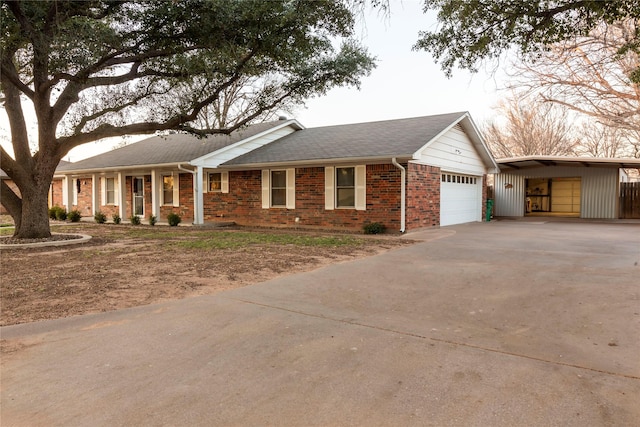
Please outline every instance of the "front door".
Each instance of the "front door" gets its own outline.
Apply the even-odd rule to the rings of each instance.
[[[139,216],[144,216],[144,177],[133,177],[133,192],[132,190],[133,197],[133,214]]]

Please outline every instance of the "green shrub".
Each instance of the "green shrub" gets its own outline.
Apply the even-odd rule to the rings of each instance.
[[[56,212],[56,219],[60,221],[66,221],[67,217],[67,213],[65,209],[63,208],[59,208]]]
[[[62,216],[61,212],[62,212],[66,213],[65,209],[57,205],[52,207],[48,209],[49,218],[53,220],[57,220],[58,216]],[[66,216],[63,218],[66,219]]]
[[[157,222],[157,217],[154,215],[149,215],[148,220],[148,222],[150,226],[154,226]]]
[[[139,217],[136,215],[132,215],[129,219],[131,224],[134,225],[140,225],[141,223],[140,217]]]
[[[175,213],[171,213],[167,215],[167,220],[170,226],[177,226],[181,221],[181,216]]]
[[[73,210],[71,211],[70,211],[67,217],[71,222],[78,222],[81,220],[82,216],[79,210]]]
[[[94,218],[95,222],[99,224],[103,224],[106,222],[107,218],[105,214],[100,211],[97,211],[94,216]]]
[[[384,233],[386,229],[386,225],[376,222],[372,222],[374,223],[365,224],[363,227],[365,235],[366,234],[379,234]]]
[[[112,221],[113,219],[114,224],[120,224],[121,222],[121,218],[118,213],[114,213],[112,216]]]

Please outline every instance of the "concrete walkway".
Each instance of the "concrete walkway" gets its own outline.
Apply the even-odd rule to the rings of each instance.
[[[503,426],[526,425],[562,426],[637,425],[640,415],[640,229],[637,224],[618,224],[505,221],[449,227],[408,235],[425,242],[382,254],[219,294],[120,311],[2,328],[1,335],[11,346],[22,345],[22,350],[2,356],[1,426],[209,426],[216,425],[249,426]]]

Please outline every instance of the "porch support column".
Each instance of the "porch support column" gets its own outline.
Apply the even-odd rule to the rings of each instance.
[[[65,175],[63,181],[62,196],[63,204],[68,213],[73,207],[73,196],[74,192],[73,185],[73,179],[71,175]]]
[[[118,171],[118,193],[117,191],[118,199],[119,215],[123,221],[126,217],[126,177],[124,173]]]
[[[204,209],[203,204],[204,200],[203,195],[203,166],[197,166],[196,171],[194,182],[194,224],[200,225],[204,224]]]
[[[157,170],[153,169],[151,172],[151,195],[152,209],[152,213],[158,220],[160,217],[160,205],[159,190],[160,176]]]
[[[100,206],[100,200],[99,193],[98,189],[100,188],[98,182],[100,178],[98,175],[94,174],[92,176],[92,214],[94,214],[99,210]]]

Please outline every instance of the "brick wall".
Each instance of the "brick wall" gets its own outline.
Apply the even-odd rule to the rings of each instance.
[[[144,220],[152,213],[151,175],[148,175],[140,175],[135,177],[139,178],[143,178],[144,190]],[[133,176],[125,176],[125,192],[126,190],[124,201],[125,208],[124,210],[125,216],[123,220],[130,218],[133,212],[132,202],[133,200]]]
[[[92,176],[81,176],[77,178],[80,183],[80,191],[77,195],[77,204],[73,205],[72,210],[78,210],[83,217],[90,216],[91,218],[94,214],[92,204]],[[73,186],[77,185],[75,181]],[[76,191],[77,187],[72,190]]]
[[[173,213],[179,214],[183,223],[193,223],[194,216],[193,175],[189,173],[179,174],[178,180],[179,184],[179,200],[180,198],[179,206],[166,205],[160,206],[160,216],[159,220],[165,221],[168,214]]]
[[[102,192],[104,184],[103,182],[107,177],[99,177],[97,185],[97,199],[100,204],[97,210],[98,210],[107,216],[108,220],[112,218],[114,214],[119,214],[119,206],[114,204],[106,205],[101,205],[103,198]],[[118,187],[116,193],[119,189]]]
[[[407,164],[407,208],[406,229],[408,230],[426,227],[432,227],[439,226],[440,222],[440,168],[412,163]]]
[[[229,193],[204,193],[204,221],[212,221],[224,219],[232,220],[241,225],[272,226],[291,226],[361,230],[364,224],[372,222],[381,222],[391,231],[400,230],[400,171],[391,164],[367,165],[366,185],[366,210],[344,209],[325,210],[324,167],[296,168],[296,209],[274,208],[262,209],[261,196],[261,170],[243,171],[233,171],[229,173]]]
[[[63,179],[54,179],[51,184],[50,199],[50,206],[58,206],[62,207],[64,203],[63,200]]]

